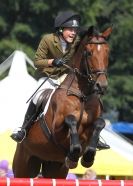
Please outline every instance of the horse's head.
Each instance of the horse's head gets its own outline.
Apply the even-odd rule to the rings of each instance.
[[[99,33],[98,31],[91,27],[88,31],[87,36],[87,43],[85,46],[85,50],[83,58],[84,58],[83,60],[85,64],[85,68],[84,71],[86,71],[86,74],[88,77],[89,82],[92,83],[93,91],[98,93],[100,94],[104,94],[108,84],[107,79],[108,58],[109,56],[109,46],[107,42],[107,39],[109,35],[110,35],[112,31],[112,27],[110,27],[104,31],[105,32]]]

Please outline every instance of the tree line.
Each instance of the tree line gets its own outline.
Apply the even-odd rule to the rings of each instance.
[[[133,32],[133,0],[120,0],[116,1],[108,0],[64,0],[66,1],[58,0],[40,0],[36,1],[32,0],[1,0],[0,3],[0,64],[16,49],[23,50],[33,61],[37,47],[42,36],[46,33],[53,32],[54,30],[53,26],[55,17],[59,11],[66,10],[73,10],[77,12],[82,16],[81,25],[88,27],[94,25],[98,27],[102,32],[107,26],[113,25],[113,32],[109,40],[110,48],[111,46],[110,56],[110,60],[108,74],[109,87],[107,93],[103,98],[104,106],[104,111],[107,117],[113,118],[113,114],[112,116],[111,113],[115,113],[117,120],[124,121],[133,122],[133,88],[132,84],[133,80],[133,59],[132,55],[133,51],[132,47],[133,45],[133,38],[132,40]]]

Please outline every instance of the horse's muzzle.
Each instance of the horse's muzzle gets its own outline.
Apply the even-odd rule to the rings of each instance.
[[[98,94],[104,95],[107,89],[108,84],[106,82],[105,84],[95,83],[94,88],[93,86],[93,91]]]

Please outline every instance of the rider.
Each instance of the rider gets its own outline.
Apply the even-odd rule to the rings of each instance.
[[[78,33],[79,29],[80,19],[80,15],[72,11],[63,11],[65,12],[60,12],[55,19],[54,25],[55,29],[55,33],[48,34],[44,35],[38,47],[37,51],[35,55],[35,59],[34,63],[36,68],[37,68],[36,73],[39,80],[39,82],[38,80],[39,85],[43,84],[40,88],[36,95],[33,98],[30,103],[24,119],[23,126],[17,130],[12,133],[11,138],[17,142],[22,142],[23,140],[26,136],[33,122],[37,119],[38,113],[36,113],[36,105],[38,98],[44,89],[51,88],[53,89],[53,92],[61,83],[65,78],[68,72],[68,68],[67,70],[63,65],[67,60],[67,64],[69,64],[73,55],[76,46],[79,41]],[[108,149],[109,147],[108,145],[103,143],[99,140],[97,148],[100,149]],[[44,84],[42,83],[47,77],[47,81]]]

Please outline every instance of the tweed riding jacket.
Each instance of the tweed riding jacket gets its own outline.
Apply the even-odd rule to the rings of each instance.
[[[77,36],[72,44],[69,44],[65,53],[63,55],[63,49],[62,51],[61,43],[59,37],[56,33],[51,33],[53,34],[47,34],[43,36],[42,40],[41,40],[36,53],[35,55],[35,59],[34,64],[37,69],[36,72],[37,78],[39,78],[50,75],[52,73],[51,78],[57,79],[58,78],[65,73],[68,73],[68,69],[67,69],[64,67],[56,68],[58,67],[48,66],[48,61],[49,59],[53,59],[60,58],[65,59],[66,62],[67,60],[67,64],[70,65],[71,63],[72,58],[75,51],[75,49],[79,41],[79,37]]]

